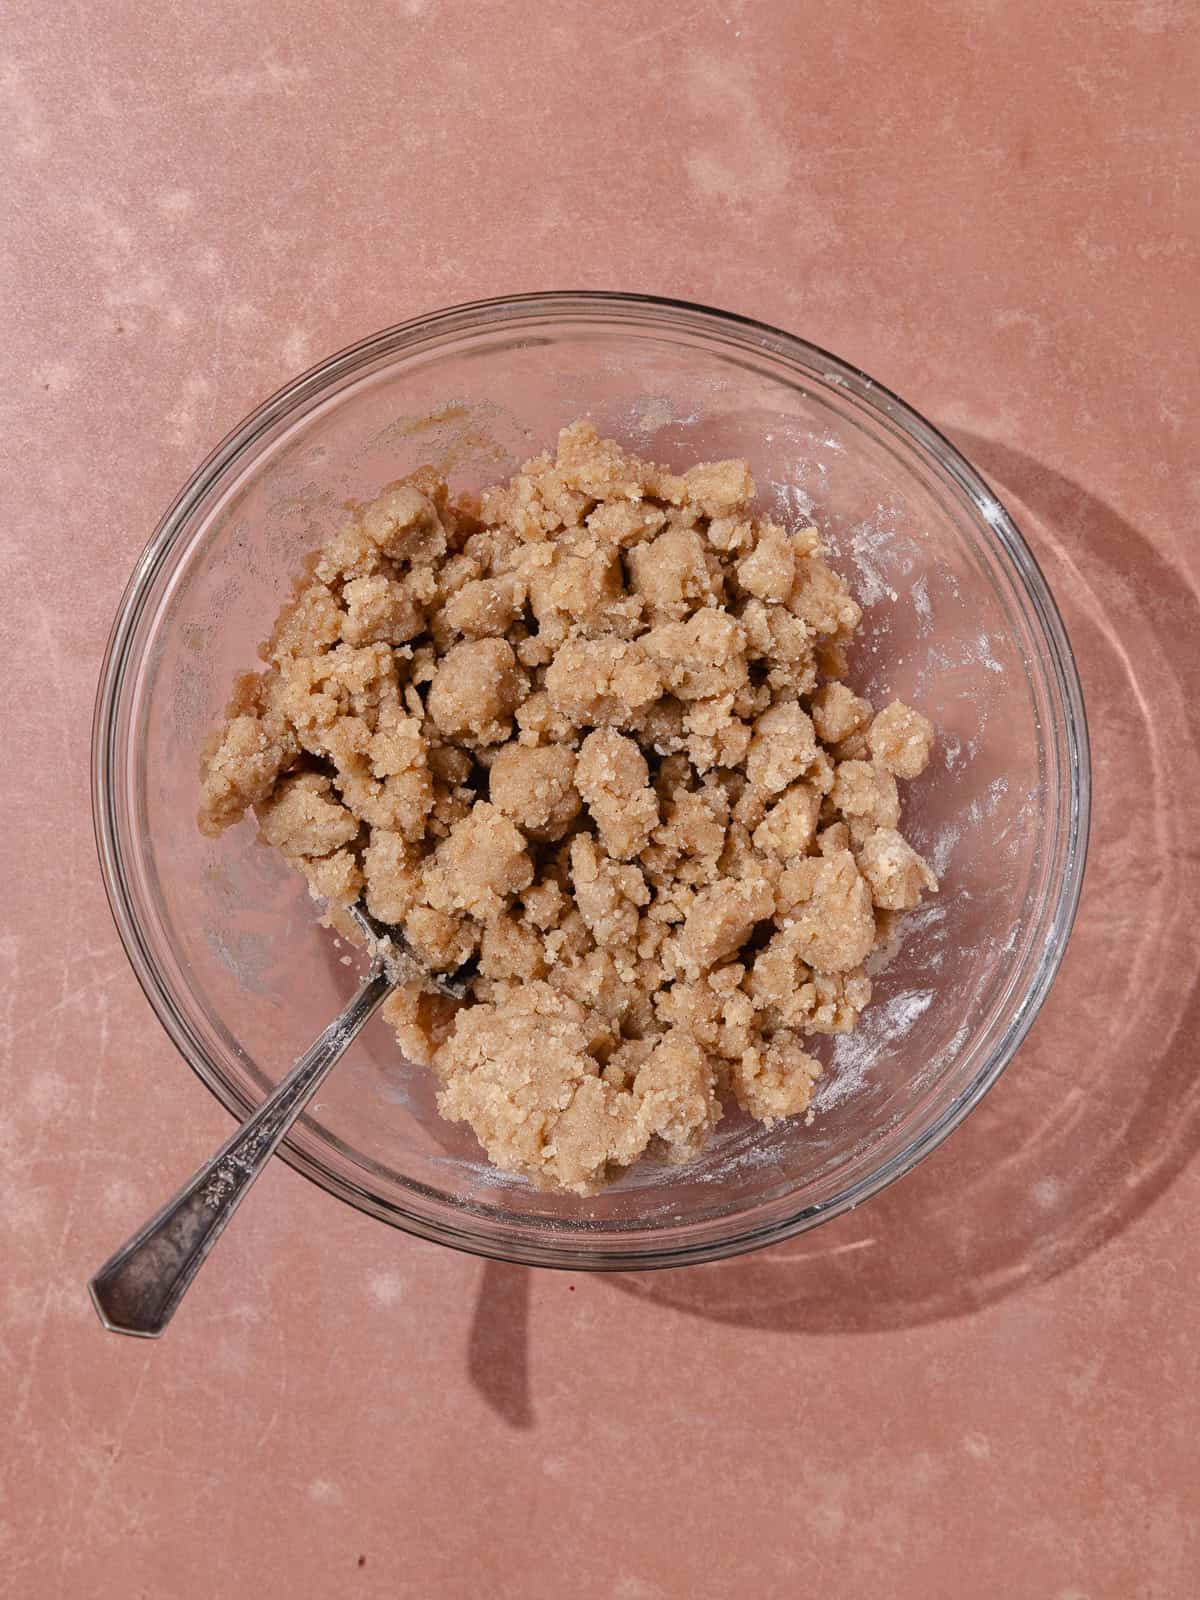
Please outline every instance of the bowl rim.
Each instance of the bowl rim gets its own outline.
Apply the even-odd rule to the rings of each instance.
[[[999,495],[949,439],[909,404],[857,367],[812,342],[751,317],[676,298],[606,290],[562,290],[487,298],[444,307],[377,331],[324,359],[283,385],[243,418],[194,470],[159,521],[123,589],[104,652],[94,705],[91,751],[91,792],[93,827],[104,889],[124,951],[145,996],[174,1046],[213,1095],[235,1116],[245,1116],[251,1102],[214,1070],[177,1012],[143,932],[122,859],[113,798],[115,736],[130,639],[160,569],[197,503],[263,431],[336,382],[393,350],[437,332],[478,331],[539,312],[549,316],[658,313],[712,335],[717,329],[813,370],[901,431],[955,483],[997,542],[1033,611],[1062,725],[1067,800],[1059,876],[1040,959],[1024,986],[1007,1026],[976,1074],[934,1119],[896,1153],[826,1202],[806,1205],[794,1214],[708,1240],[664,1240],[661,1234],[611,1231],[620,1242],[600,1250],[577,1248],[577,1234],[559,1240],[523,1229],[521,1239],[503,1241],[462,1221],[430,1220],[381,1201],[288,1140],[277,1151],[289,1166],[335,1197],[406,1232],[482,1257],[574,1271],[648,1270],[731,1257],[793,1236],[860,1205],[915,1167],[944,1141],[995,1083],[1027,1035],[1058,972],[1075,918],[1082,886],[1089,837],[1091,772],[1087,719],[1079,673],[1061,615],[1041,568]]]

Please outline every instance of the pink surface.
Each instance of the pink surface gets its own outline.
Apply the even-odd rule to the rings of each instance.
[[[853,5],[715,0],[667,13],[639,5],[404,3],[37,7],[20,0],[0,25],[3,230],[3,670],[13,697],[6,774],[2,1162],[0,1592],[17,1596],[579,1596],[586,1600],[708,1596],[1017,1595],[1059,1600],[1171,1600],[1196,1593],[1199,1568],[1197,967],[1200,569],[1196,359],[1200,14],[1188,0]],[[86,750],[95,672],[121,587],[154,522],[192,466],[244,412],[296,370],[376,328],[449,302],[534,287],[624,287],[707,301],[784,325],[862,365],[949,430],[1016,510],[1060,598],[1081,663],[1096,756],[1097,810],[1081,921],[1058,983],[1025,1048],[983,1107],[921,1170],[861,1210],[794,1244],[703,1270],[591,1280],[492,1266],[409,1240],[335,1203],[280,1165],[269,1172],[160,1346],[102,1333],[82,1289],[89,1271],[220,1139],[228,1120],[171,1050],[130,975],[106,911],[89,832]]]

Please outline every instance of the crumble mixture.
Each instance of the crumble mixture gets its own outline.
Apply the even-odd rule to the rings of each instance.
[[[934,874],[901,834],[898,784],[926,767],[934,730],[921,714],[896,701],[877,712],[841,680],[861,611],[810,527],[787,528],[755,513],[752,475],[743,461],[705,463],[680,474],[635,458],[579,421],[507,484],[452,501],[442,477],[424,468],[364,507],[310,564],[264,650],[265,670],[243,677],[203,764],[201,827],[214,835],[253,809],[263,840],[283,851],[333,909],[360,897],[430,971],[474,970],[462,1004],[412,978],[384,1007],[406,1055],[437,1073],[441,1114],[470,1125],[493,1162],[542,1186],[591,1194],[648,1150],[679,1164],[699,1153],[729,1099],[766,1124],[807,1112],[820,1065],[801,1039],[853,1030],[872,992],[864,964],[897,914],[938,888]]]

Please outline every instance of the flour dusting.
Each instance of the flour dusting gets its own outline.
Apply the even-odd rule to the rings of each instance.
[[[929,594],[927,576],[922,574],[912,583],[910,591],[914,609],[921,622],[919,630],[922,637],[927,636],[932,623],[932,606]]]
[[[875,526],[867,523],[859,525],[851,532],[850,553],[858,574],[858,580],[854,586],[856,598],[863,606],[872,606],[886,599],[896,602],[899,596],[886,577],[885,549],[888,536]]]
[[[947,870],[955,848],[962,836],[960,828],[948,825],[940,831],[928,852],[928,860],[936,876],[941,879]]]
[[[934,989],[904,990],[872,1006],[865,1012],[855,1033],[837,1037],[827,1071],[820,1081],[813,1103],[818,1114],[840,1104],[864,1087],[868,1071],[889,1045],[897,1042],[930,1007],[935,997]]]
[[[779,497],[782,501],[789,519],[799,525],[811,520],[814,504],[812,498],[799,483],[789,482],[775,486]]]

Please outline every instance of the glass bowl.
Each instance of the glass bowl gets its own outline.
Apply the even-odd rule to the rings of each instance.
[[[942,876],[942,893],[908,918],[902,947],[876,979],[876,997],[854,1036],[814,1041],[826,1063],[813,1124],[762,1125],[728,1114],[703,1157],[682,1169],[643,1163],[594,1200],[540,1192],[488,1165],[468,1128],[437,1117],[431,1075],[405,1062],[385,1024],[374,1021],[288,1139],[283,1158],[334,1195],[406,1231],[487,1256],[572,1269],[650,1267],[712,1259],[793,1235],[854,1206],[914,1166],[958,1124],[1010,1061],[1046,995],[1067,941],[1083,872],[1090,789],[1081,690],[1062,623],[1042,575],[1010,517],[975,471],[931,425],[870,378],[798,338],[740,317],[681,303],[623,295],[562,292],[488,301],[439,312],[383,332],[324,362],[266,402],[219,446],[180,493],[138,563],[121,603],[102,671],[94,728],[94,810],[100,858],[114,917],[139,981],[179,1051],[223,1104],[240,1119],[345,1002],[358,978],[347,954],[320,925],[302,879],[256,840],[252,821],[213,842],[195,826],[199,750],[239,671],[249,668],[307,553],[337,531],[347,503],[430,461],[463,490],[501,479],[582,414],[636,451],[681,467],[709,457],[748,457],[763,501],[784,520],[815,519],[865,609],[850,680],[879,705],[896,696],[921,707],[940,732],[932,767],[905,790],[904,830]]]

